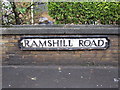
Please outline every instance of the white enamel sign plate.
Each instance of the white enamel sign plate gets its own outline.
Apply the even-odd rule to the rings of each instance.
[[[34,37],[22,37],[19,42],[19,45],[22,50],[84,50],[99,49],[107,49],[109,45],[109,40],[105,37],[65,37],[61,36],[57,37],[56,36],[40,37],[41,36],[36,37],[32,36]]]

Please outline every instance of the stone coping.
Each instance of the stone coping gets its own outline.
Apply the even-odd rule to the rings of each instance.
[[[119,25],[14,25],[10,26],[0,26],[1,34],[4,35],[15,35],[13,34],[18,35],[93,35],[91,34],[96,35],[119,35]]]

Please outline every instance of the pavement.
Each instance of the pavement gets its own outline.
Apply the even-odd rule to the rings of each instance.
[[[118,69],[117,67],[109,66],[89,66],[34,66],[30,65],[32,66],[3,66],[2,69],[2,87],[5,88],[118,88],[118,80],[119,82],[118,73]]]

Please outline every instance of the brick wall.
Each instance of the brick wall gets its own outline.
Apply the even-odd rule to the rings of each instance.
[[[117,65],[118,63],[118,35],[107,35],[107,36],[110,41],[110,47],[106,50],[100,50],[82,51],[22,51],[18,46],[18,40],[23,36],[35,36],[33,35],[3,35],[2,38],[2,40],[0,40],[0,44],[2,45],[2,61],[3,65],[84,65],[82,66],[87,65]],[[36,35],[39,36],[44,36],[42,35]]]

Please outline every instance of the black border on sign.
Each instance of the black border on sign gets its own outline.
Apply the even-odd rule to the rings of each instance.
[[[90,36],[79,36],[81,35],[73,36],[71,35],[67,36],[69,35],[59,36],[50,36],[46,35],[48,36],[24,36],[19,39],[21,40],[18,40],[18,45],[20,49],[24,51],[24,50],[27,51],[25,50],[35,51],[36,49],[36,51],[40,50],[45,51],[50,51],[48,50],[53,51],[73,51],[77,50],[82,51],[89,50],[87,51],[92,50],[104,50],[108,49],[110,45],[110,41],[107,36],[98,36],[94,35]],[[104,38],[109,42],[105,44],[107,44],[106,47],[102,48],[93,48],[87,49],[83,48],[77,49],[79,48],[25,48],[21,45],[21,41],[24,39],[66,39],[64,38],[69,39],[67,38],[72,39],[87,38]]]

